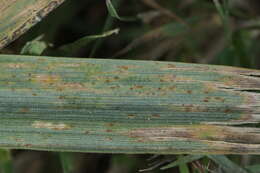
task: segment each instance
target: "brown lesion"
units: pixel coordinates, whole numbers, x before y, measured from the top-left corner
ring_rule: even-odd
[[[129,114],[126,116],[130,119],[132,119],[136,117],[138,115],[133,114]]]
[[[23,113],[27,113],[31,110],[28,108],[21,108],[19,112]]]
[[[106,129],[105,132],[110,133],[114,132],[113,131],[112,129]]]
[[[167,74],[163,75],[159,75],[158,77],[160,82],[172,82],[176,81],[177,76],[173,74]]]
[[[121,65],[116,67],[119,68],[121,70],[126,71],[132,69],[139,68],[141,68],[135,65]]]
[[[256,90],[260,90],[260,71],[258,70],[254,70],[241,68],[235,67],[223,66],[221,66],[217,68],[214,71],[221,75],[224,76],[219,79],[219,86],[227,87],[232,88],[235,90],[251,90],[249,89]]]
[[[160,70],[175,70],[180,68],[178,67],[176,67],[176,65],[172,63],[170,63],[166,64],[165,65],[163,64],[161,68],[160,66]]]
[[[260,144],[260,134],[257,128],[245,128],[224,126],[210,125],[182,125],[184,126],[179,125],[174,127],[167,127],[145,128],[134,129],[125,134],[129,137],[148,142],[155,142],[178,141],[189,141],[205,143],[210,142],[223,142],[233,144]]]
[[[145,87],[141,85],[135,85],[129,88],[130,90],[143,89]]]
[[[152,114],[152,117],[155,118],[160,118],[162,116],[159,114]]]
[[[32,82],[37,82],[43,85],[51,85],[56,84],[61,81],[61,79],[59,75],[45,74],[36,74],[32,76],[31,79]]]

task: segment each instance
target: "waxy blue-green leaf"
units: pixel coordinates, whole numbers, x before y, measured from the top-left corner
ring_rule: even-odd
[[[218,154],[260,154],[260,131],[257,125],[260,119],[260,71],[248,69],[220,66],[167,62],[99,59],[65,58],[10,55],[0,55],[0,148],[13,148],[43,150],[112,153],[140,153],[163,154],[207,154],[211,153]]]

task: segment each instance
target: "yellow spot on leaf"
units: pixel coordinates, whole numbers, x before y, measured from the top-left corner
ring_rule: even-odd
[[[28,66],[26,64],[22,63],[9,63],[8,62],[7,67],[15,69],[25,68]]]
[[[55,75],[39,74],[35,76],[34,75],[34,80],[37,82],[39,82],[43,84],[52,84],[56,83],[60,80],[59,76]]]

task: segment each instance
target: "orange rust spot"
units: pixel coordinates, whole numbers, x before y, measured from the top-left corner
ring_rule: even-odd
[[[223,102],[225,101],[225,99],[220,97],[214,97],[214,99],[218,101]]]
[[[140,139],[136,141],[139,142],[144,143],[145,141]]]
[[[124,70],[128,70],[130,68],[127,66],[119,66],[117,67]]]
[[[131,86],[130,90],[139,89],[141,89],[145,87],[140,85],[136,85],[132,87]]]
[[[170,74],[165,74],[167,75],[163,75],[159,76],[160,80],[160,82],[171,82],[175,81],[176,77],[176,75]]]
[[[137,85],[136,84],[135,88],[139,89],[143,88],[143,86]]]
[[[152,117],[156,118],[160,118],[160,115],[158,114],[153,114]]]
[[[192,108],[190,107],[185,107],[185,112],[191,112],[192,110]]]
[[[22,113],[28,113],[29,112],[29,108],[23,108],[19,111]]]
[[[47,60],[43,58],[40,58],[36,61],[43,62]]]
[[[116,80],[121,79],[117,76],[115,76],[114,79]]]
[[[37,96],[37,94],[35,93],[31,94],[34,96]]]
[[[106,125],[110,127],[112,127],[116,124],[112,123],[107,123]]]
[[[219,97],[213,97],[217,100],[221,100],[223,98]]]
[[[65,96],[59,96],[59,99],[65,99]]]
[[[187,90],[188,95],[189,94],[192,94],[192,91],[191,90]]]
[[[208,94],[215,91],[216,89],[216,87],[212,84],[206,83],[204,86],[203,92],[206,94]]]
[[[176,88],[176,86],[170,86],[169,89],[171,90],[175,90]]]
[[[209,102],[209,100],[207,99],[202,100],[205,102]]]
[[[167,65],[162,67],[161,70],[168,70],[175,69],[177,67],[173,64],[167,64]]]
[[[24,147],[32,147],[34,145],[30,144],[24,144]]]
[[[7,67],[16,69],[23,68],[27,67],[29,65],[22,63],[9,63],[8,62]]]
[[[34,80],[43,84],[49,84],[51,85],[59,81],[60,79],[61,78],[57,75],[51,75],[43,74],[39,74],[35,76],[34,75],[33,80]]]
[[[107,129],[106,132],[110,133],[113,132],[111,129]]]
[[[227,108],[227,109],[224,110],[225,113],[230,113],[231,111],[231,110]]]
[[[173,64],[168,64],[167,67],[170,68],[175,68],[177,67]]]
[[[135,118],[137,116],[133,114],[129,114],[128,117],[129,118]]]
[[[124,71],[126,71],[130,69],[130,68],[134,69],[132,68],[138,68],[138,66],[136,65],[120,65],[122,66],[117,66],[118,68]]]
[[[60,91],[59,92],[63,91],[63,88],[60,86],[56,88],[56,91]]]

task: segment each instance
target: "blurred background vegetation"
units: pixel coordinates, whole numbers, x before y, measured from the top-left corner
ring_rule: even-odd
[[[260,65],[260,13],[260,0],[254,0],[166,0],[112,0],[113,6],[108,1],[86,0],[65,0],[67,1],[19,39],[0,51],[0,53],[11,54],[41,55],[54,56],[92,58],[102,58],[171,61],[194,63],[215,64],[236,66],[259,69]],[[96,173],[129,173],[141,171],[154,172],[184,173],[195,172],[201,173],[212,172],[247,172],[260,173],[260,156],[197,156],[175,155],[163,156],[141,155],[128,155],[65,153],[43,152],[19,150],[12,150],[10,153],[0,150],[0,172],[31,173],[57,173],[61,172],[70,173],[83,173],[87,172]],[[164,170],[159,169],[172,162],[174,163],[171,168]]]

